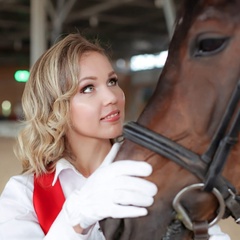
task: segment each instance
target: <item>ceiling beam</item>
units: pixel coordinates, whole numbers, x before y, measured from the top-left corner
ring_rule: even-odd
[[[72,22],[77,20],[91,17],[100,13],[111,9],[116,8],[121,5],[134,1],[135,0],[120,0],[122,1],[116,0],[109,0],[102,3],[94,5],[90,7],[83,9],[79,11],[76,11],[71,14],[72,15],[68,17],[67,22]]]

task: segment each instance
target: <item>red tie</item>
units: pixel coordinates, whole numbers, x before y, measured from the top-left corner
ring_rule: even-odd
[[[54,178],[55,172],[51,173],[42,175],[38,177],[37,178],[34,174],[34,184],[33,199],[33,203],[39,222],[39,223],[45,234],[46,234],[54,221],[61,210],[65,199],[61,186],[60,182],[58,178],[54,186],[52,186],[52,183]]]

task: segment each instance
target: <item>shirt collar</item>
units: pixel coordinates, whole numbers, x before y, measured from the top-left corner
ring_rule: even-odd
[[[56,167],[54,178],[52,184],[52,186],[54,186],[59,176],[62,171],[67,169],[71,169],[77,173],[79,174],[76,169],[70,162],[63,158],[62,158],[57,162]]]

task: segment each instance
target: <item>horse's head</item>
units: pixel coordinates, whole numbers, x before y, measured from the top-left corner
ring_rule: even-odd
[[[240,14],[240,0],[186,0],[183,4],[170,45],[168,58],[154,93],[137,122],[143,126],[170,139],[200,156],[208,151],[210,145],[220,125],[228,104],[240,77]],[[210,164],[206,158],[200,167],[202,171],[199,175],[195,174],[170,160],[146,148],[126,139],[121,148],[116,160],[125,159],[145,160],[153,166],[153,172],[149,179],[158,185],[158,191],[153,206],[149,208],[149,214],[145,217],[134,219],[122,219],[116,220],[108,219],[101,223],[106,239],[139,239],[143,240],[154,239],[189,239],[191,234],[177,219],[172,203],[177,193],[185,187],[195,183],[204,182],[208,172]],[[185,208],[190,219],[197,222],[212,221],[216,216],[218,209],[218,202],[212,193],[194,190],[186,194],[181,201],[181,205]],[[222,174],[235,187],[237,192],[240,192],[240,146],[238,142],[231,150]],[[213,152],[208,157],[212,158]]]

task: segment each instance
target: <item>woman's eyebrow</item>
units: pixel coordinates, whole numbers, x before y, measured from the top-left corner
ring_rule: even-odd
[[[81,82],[85,80],[95,80],[98,78],[94,76],[87,76],[82,78],[78,81]]]
[[[109,77],[114,75],[118,75],[114,72],[116,71],[111,71],[108,75]]]
[[[82,78],[78,81],[81,82],[85,80],[97,80],[97,77],[95,76],[86,76]],[[110,77],[114,75],[116,75],[115,71],[111,71],[108,75],[108,77]]]

